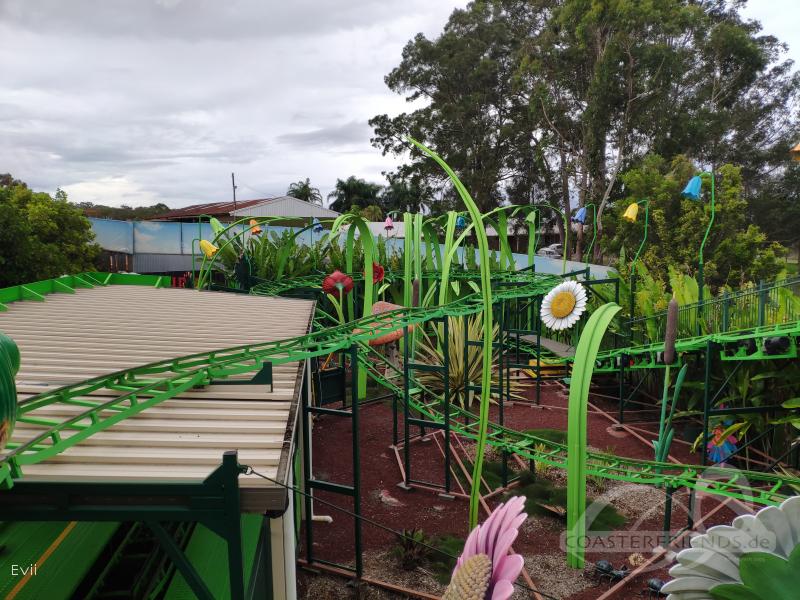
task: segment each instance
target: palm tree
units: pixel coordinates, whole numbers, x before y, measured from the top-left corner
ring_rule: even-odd
[[[311,186],[309,177],[304,180],[301,180],[291,184],[290,185],[286,194],[295,198],[316,204],[322,205],[323,199],[319,189]]]
[[[375,204],[380,204],[379,197],[381,186],[358,178],[354,176],[350,176],[345,180],[337,179],[335,190],[328,195],[329,200],[332,199],[331,209],[339,212],[347,212],[353,205],[363,208]]]

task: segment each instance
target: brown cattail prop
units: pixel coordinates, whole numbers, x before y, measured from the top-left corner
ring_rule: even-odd
[[[676,355],[675,345],[677,337],[678,323],[678,318],[679,308],[677,302],[673,296],[668,305],[663,357],[665,364],[671,364],[675,361]]]
[[[417,308],[420,304],[420,297],[419,299],[420,291],[420,279],[414,279],[412,283],[412,306]]]

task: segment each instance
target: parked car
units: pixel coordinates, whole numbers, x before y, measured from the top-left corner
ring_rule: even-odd
[[[546,257],[551,258],[561,258],[562,254],[562,244],[558,243],[555,243],[548,246],[541,248],[537,253],[537,255]]]

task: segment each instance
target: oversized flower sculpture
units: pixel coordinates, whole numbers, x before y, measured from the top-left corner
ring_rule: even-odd
[[[544,297],[541,307],[541,318],[549,329],[557,331],[570,328],[575,324],[586,309],[587,299],[586,291],[580,283],[573,281],[565,281],[554,288]]]
[[[342,294],[346,294],[352,291],[354,283],[352,278],[336,269],[333,273],[325,277],[322,284],[322,289],[326,294],[330,294],[338,296]]]
[[[517,496],[498,506],[484,523],[475,527],[467,538],[464,549],[458,560],[449,585],[442,600],[507,600],[513,595],[514,589],[513,585],[523,568],[524,560],[520,554],[509,554],[509,549],[517,536],[519,527],[528,518],[524,511],[525,497]]]
[[[781,505],[764,508],[754,515],[743,515],[734,519],[731,526],[723,525],[712,527],[704,534],[691,539],[691,547],[680,552],[677,557],[678,564],[669,569],[673,579],[662,588],[662,592],[669,594],[667,600],[691,600],[705,598],[716,600],[788,600],[798,598],[800,587],[800,496],[794,496],[784,501]]]

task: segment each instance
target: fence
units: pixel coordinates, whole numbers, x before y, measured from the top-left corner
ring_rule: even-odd
[[[683,337],[750,329],[757,327],[793,322],[800,319],[800,276],[768,283],[761,282],[757,285],[734,292],[723,292],[720,296],[700,302],[679,307],[678,336]],[[650,316],[636,318],[629,322],[633,344],[641,344],[663,340],[665,332],[667,311],[663,311]]]

